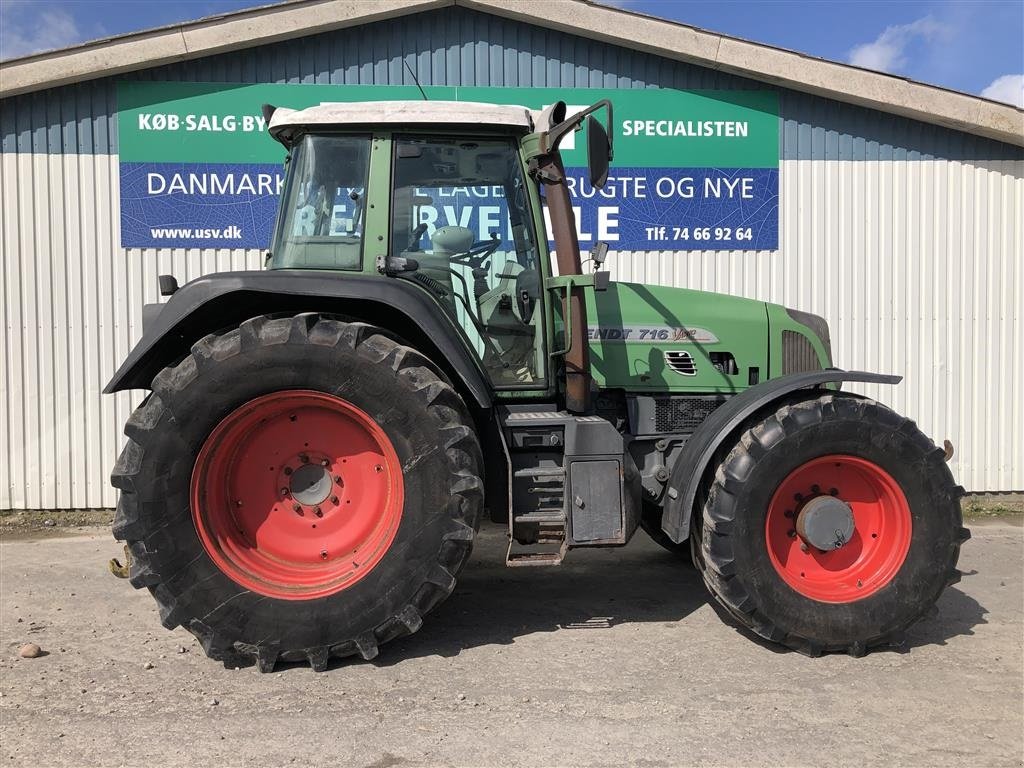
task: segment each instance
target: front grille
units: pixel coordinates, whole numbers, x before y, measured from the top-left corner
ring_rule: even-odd
[[[725,401],[725,397],[665,397],[655,398],[655,432],[662,433],[693,432],[711,413]]]
[[[665,361],[669,368],[677,373],[687,376],[694,376],[698,372],[694,361],[690,353],[686,351],[668,351],[664,353]]]
[[[782,336],[783,375],[788,374],[821,370],[821,364],[818,356],[808,338],[799,332],[784,330]]]

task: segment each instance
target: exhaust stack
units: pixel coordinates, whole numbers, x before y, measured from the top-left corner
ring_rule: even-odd
[[[531,172],[539,182],[545,185],[545,196],[549,211],[559,275],[583,274],[575,219],[561,158],[556,145],[561,136],[548,133],[551,128],[564,123],[566,108],[564,102],[557,102],[542,113],[538,121],[538,130],[544,132],[544,139],[552,144],[542,147],[542,152]],[[580,287],[573,287],[567,300],[563,299],[563,315],[570,329],[570,338],[565,340],[568,350],[564,356],[566,377],[566,409],[573,413],[588,413],[591,408],[592,378],[590,364],[586,307],[584,289]]]

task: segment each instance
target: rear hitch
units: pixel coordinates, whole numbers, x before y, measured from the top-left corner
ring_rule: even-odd
[[[948,463],[954,455],[954,447],[951,441],[947,439],[943,440],[944,457],[944,461]]]

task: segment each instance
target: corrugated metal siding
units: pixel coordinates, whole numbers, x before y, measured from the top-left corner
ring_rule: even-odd
[[[780,250],[775,252],[645,252],[613,254],[608,260],[614,279],[685,286],[767,300],[823,315],[830,323],[834,359],[840,367],[903,374],[906,380],[897,387],[851,386],[916,419],[924,431],[939,442],[948,437],[956,447],[952,470],[967,490],[1024,490],[1024,450],[1019,436],[1024,425],[1024,167],[1021,161],[969,162],[938,160],[913,163],[789,160],[780,164]]]
[[[118,220],[118,163],[115,155],[4,154],[0,156],[0,246],[1,253],[0,300],[5,331],[0,352],[0,488],[0,509],[87,508],[111,506],[115,500],[107,478],[121,444],[120,429],[143,393],[102,396],[99,392],[141,335],[141,304],[159,300],[155,275],[172,272],[184,281],[214,271],[261,268],[261,251],[119,249],[114,223]]]
[[[1018,148],[794,92],[781,91],[781,246],[778,252],[618,253],[609,258],[616,278],[743,294],[823,314],[831,322],[836,361],[843,366],[904,373],[908,380],[895,389],[864,390],[915,418],[935,439],[951,438],[958,448],[953,471],[970,490],[1024,490],[1024,460],[1021,444],[1024,349],[1024,161]],[[260,268],[259,251],[120,249],[117,240],[118,204],[116,106],[112,79],[8,99],[0,104],[2,148],[0,226],[2,315],[6,331],[0,351],[0,508],[110,507],[116,498],[106,479],[120,443],[120,429],[140,395],[101,396],[98,392],[141,333],[141,305],[156,300],[156,274],[172,272],[181,279],[224,269]],[[408,61],[424,85],[593,87],[764,88],[760,83],[462,9],[449,9],[131,74],[136,79],[238,82],[413,84],[402,61]]]

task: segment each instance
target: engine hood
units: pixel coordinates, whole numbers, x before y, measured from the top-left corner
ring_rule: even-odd
[[[655,392],[678,391],[731,394],[769,377],[769,325],[767,305],[762,302],[728,295],[661,286],[619,282],[610,284],[607,290],[589,294],[587,311],[592,374],[599,387]]]

